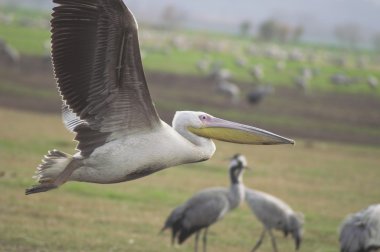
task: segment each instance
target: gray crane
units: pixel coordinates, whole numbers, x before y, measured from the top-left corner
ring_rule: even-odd
[[[239,206],[244,199],[244,187],[242,180],[243,171],[247,163],[245,157],[237,153],[232,159],[230,165],[229,172],[231,184],[229,188],[220,187],[204,189],[196,194],[186,202],[173,210],[167,219],[161,231],[162,232],[167,229],[171,229],[172,233],[172,245],[177,240],[180,245],[189,237],[195,233],[195,241],[194,250],[198,251],[198,243],[200,232],[204,229],[203,238],[203,251],[206,251],[207,245],[207,233],[210,226],[221,219],[230,211]]]
[[[372,205],[365,209],[357,213],[350,215],[343,221],[340,232],[340,252],[373,252],[380,251],[380,204]]]
[[[251,251],[254,252],[259,248],[263,241],[267,232],[270,235],[273,248],[274,251],[278,251],[275,238],[272,231],[274,229],[282,231],[286,237],[290,234],[295,241],[296,250],[298,250],[302,241],[302,228],[304,221],[304,217],[302,213],[294,212],[291,207],[281,200],[269,194],[259,191],[245,188],[245,193],[246,201],[253,213],[262,224],[263,224],[264,228],[259,239]]]
[[[367,77],[367,82],[370,87],[374,89],[376,89],[378,86],[379,81],[378,80],[375,76],[371,75]]]
[[[272,86],[268,85],[263,85],[259,86],[254,90],[249,93],[248,92],[247,98],[248,102],[253,105],[258,104],[266,97],[274,93],[274,89]]]
[[[216,91],[223,95],[229,99],[231,103],[236,104],[239,102],[240,98],[240,91],[239,87],[235,84],[226,80],[222,80],[218,82],[216,87]]]
[[[6,60],[6,63],[16,64],[19,63],[20,59],[20,55],[18,51],[10,45],[6,43],[3,39],[0,38],[0,60],[1,58]]]

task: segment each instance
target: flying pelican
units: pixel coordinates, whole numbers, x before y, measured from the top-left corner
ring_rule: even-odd
[[[380,204],[372,205],[365,209],[357,213],[351,215],[346,218],[343,223],[341,227],[340,234],[340,252],[373,252],[380,251]]]
[[[171,128],[160,119],[150,96],[144,73],[140,54],[137,23],[132,13],[121,0],[53,0],[58,5],[53,9],[52,30],[52,56],[55,75],[63,102],[63,117],[66,127],[76,134],[78,152],[72,156],[57,150],[50,151],[44,158],[42,164],[37,167],[36,177],[38,184],[26,190],[26,194],[44,192],[58,187],[68,181],[77,181],[107,184],[137,179],[171,166],[207,160],[214,154],[215,146],[211,139],[244,144],[294,144],[294,141],[264,130],[220,119],[203,112],[180,111],[175,114]]]
[[[237,154],[232,158],[229,170],[231,184],[229,188],[220,187],[214,188],[209,188],[201,191],[196,194],[186,202],[173,210],[167,219],[164,226],[161,230],[161,232],[169,228],[172,230],[172,244],[174,244],[177,238],[179,244],[181,244],[190,236],[195,232],[195,251],[197,251],[200,232],[204,229],[203,238],[203,251],[206,251],[207,243],[207,234],[209,226],[221,219],[230,211],[237,207],[244,199],[244,186],[242,182],[242,177],[243,171],[247,164],[245,157],[239,154]]]
[[[256,251],[261,245],[267,231],[271,238],[273,249],[277,252],[277,247],[275,238],[272,232],[272,229],[282,230],[285,236],[286,236],[290,233],[295,241],[296,250],[299,249],[302,239],[302,229],[304,218],[302,213],[296,213],[283,201],[269,194],[259,191],[245,188],[246,197],[246,201],[254,214],[261,223],[263,224],[264,228],[258,241],[252,250],[252,252]]]

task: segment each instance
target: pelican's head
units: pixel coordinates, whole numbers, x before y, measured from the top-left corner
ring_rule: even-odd
[[[184,131],[190,132],[200,137],[219,140],[228,142],[244,144],[268,145],[281,144],[295,144],[294,140],[289,139],[275,134],[268,131],[250,126],[229,121],[214,117],[206,113],[202,112],[180,111],[182,112],[177,112],[173,120],[173,127],[183,135]]]

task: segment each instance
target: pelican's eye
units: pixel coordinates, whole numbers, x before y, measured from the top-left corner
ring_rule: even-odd
[[[200,115],[199,117],[201,121],[206,121],[208,118],[208,116],[206,115]]]

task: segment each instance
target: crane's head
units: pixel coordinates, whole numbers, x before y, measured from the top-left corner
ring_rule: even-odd
[[[240,154],[236,154],[231,158],[230,167],[229,169],[230,173],[231,183],[234,184],[242,182],[242,177],[244,169],[247,168],[247,162],[245,156]]]
[[[180,111],[182,112],[177,112],[173,120],[173,126],[180,134],[190,132],[194,135],[200,137],[228,142],[244,144],[266,145],[283,144],[294,144],[295,141],[278,135],[262,129],[214,117],[204,112]]]
[[[293,238],[295,243],[295,247],[296,251],[298,251],[300,247],[302,241],[303,229],[304,220],[304,216],[302,213],[298,212],[290,216],[289,219],[290,233]]]

